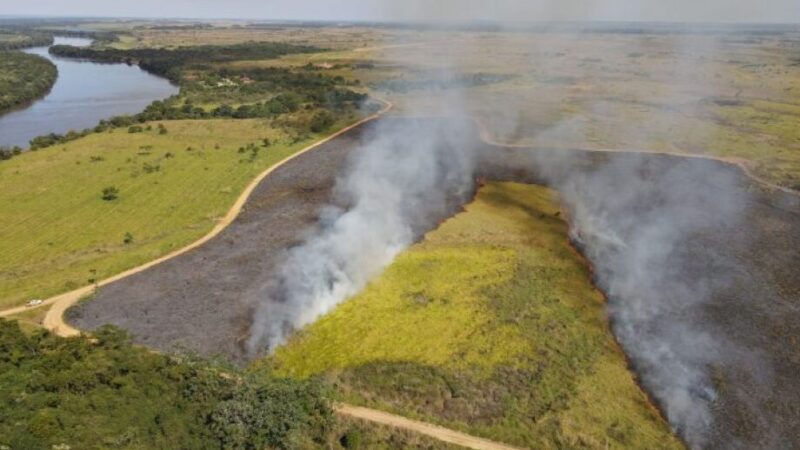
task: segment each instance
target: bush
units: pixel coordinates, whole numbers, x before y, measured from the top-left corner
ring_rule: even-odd
[[[102,199],[105,201],[112,201],[117,199],[119,195],[119,189],[113,186],[111,186],[103,189],[102,194]]]
[[[329,128],[333,124],[335,120],[333,116],[330,112],[324,110],[316,113],[313,117],[309,125],[310,131],[316,133],[321,132]]]
[[[349,431],[340,438],[340,444],[345,448],[351,450],[357,450],[361,447],[362,436],[360,430],[354,429]]]

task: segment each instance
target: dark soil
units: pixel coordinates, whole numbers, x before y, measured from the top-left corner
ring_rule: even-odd
[[[732,167],[724,169],[735,173],[746,205],[742,219],[721,224],[715,229],[693,234],[677,250],[691,262],[677,269],[681,277],[705,286],[708,279],[727,281],[711,284],[710,299],[690,317],[743,352],[724,356],[716,366],[710,367],[719,395],[713,403],[714,423],[709,448],[800,448],[800,323],[800,200],[785,194],[763,192]],[[346,164],[349,151],[357,146],[372,125],[366,125],[343,135],[291,161],[260,184],[235,222],[207,245],[101,289],[93,300],[69,311],[69,322],[89,331],[109,322],[130,331],[137,343],[163,350],[183,348],[206,355],[218,355],[238,363],[247,360],[241,343],[248,337],[248,330],[263,281],[274,273],[285,248],[298,244],[315,225],[321,207],[332,200],[332,186]],[[551,173],[538,173],[529,156],[532,150],[482,147],[477,176],[495,179],[542,183],[551,178]],[[587,172],[613,158],[634,157],[575,151],[568,164],[557,170]],[[711,161],[652,155],[648,156],[645,170],[657,174],[677,164],[690,170],[697,165],[722,165]],[[696,189],[714,190],[715,186],[707,180],[696,179]],[[600,287],[605,285],[601,270],[597,280]]]

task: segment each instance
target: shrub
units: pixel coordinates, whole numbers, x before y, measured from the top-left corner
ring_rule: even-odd
[[[112,201],[117,199],[119,195],[119,189],[113,186],[105,187],[102,191],[102,199],[105,201]]]
[[[323,131],[331,126],[334,122],[334,116],[329,112],[324,110],[316,113],[313,117],[309,125],[310,131],[316,133]]]
[[[351,450],[358,450],[361,446],[362,436],[360,430],[354,429],[349,431],[340,438],[340,444],[345,448]]]

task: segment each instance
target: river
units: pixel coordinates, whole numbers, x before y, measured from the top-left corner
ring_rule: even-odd
[[[33,137],[51,133],[62,134],[70,130],[80,130],[93,127],[100,121],[114,116],[141,112],[152,101],[165,98],[177,93],[179,89],[166,80],[148,73],[138,67],[125,64],[101,64],[55,57],[48,53],[48,47],[36,47],[24,51],[48,58],[58,67],[58,78],[51,91],[43,98],[36,101],[26,108],[0,116],[0,146],[19,146],[25,148]],[[54,44],[86,46],[92,43],[90,39],[57,37]]]

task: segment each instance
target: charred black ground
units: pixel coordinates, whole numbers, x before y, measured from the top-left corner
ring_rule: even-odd
[[[708,448],[800,448],[800,439],[795,432],[800,422],[800,324],[800,201],[790,195],[762,192],[734,168],[721,167],[735,175],[745,208],[741,219],[693,233],[673,250],[687,263],[674,268],[674,275],[687,285],[710,290],[710,300],[673,318],[699,324],[727,342],[719,359],[709,370],[718,395],[711,403],[713,419]],[[261,299],[260,288],[279,266],[284,250],[301,242],[314,229],[321,207],[336,200],[331,192],[337,176],[346,166],[349,152],[366,138],[375,125],[370,124],[353,130],[293,160],[259,184],[242,213],[231,226],[205,246],[99,290],[94,299],[72,310],[69,318],[78,328],[91,330],[109,322],[130,331],[138,343],[163,350],[182,348],[208,355],[218,355],[241,363],[247,359],[241,343],[248,337],[253,309]],[[643,179],[657,180],[660,174],[676,170],[690,172],[722,164],[713,161],[654,155],[603,154],[574,150],[568,158],[543,150],[509,149],[481,145],[477,177],[539,183],[554,179],[553,169],[587,174],[617,158],[643,158]],[[421,233],[457,211],[460,205],[454,204],[416,232]],[[692,179],[690,188],[712,192],[719,187],[707,179]],[[661,202],[658,193],[642,192],[640,200],[645,206]],[[596,273],[598,286],[606,288],[609,274],[600,269]],[[633,368],[644,373],[643,385],[648,388],[647,367],[638,367],[634,357]],[[663,296],[691,295],[691,290],[679,293],[664,291]],[[626,300],[609,297],[610,305]],[[611,224],[625,219],[610,215]]]

